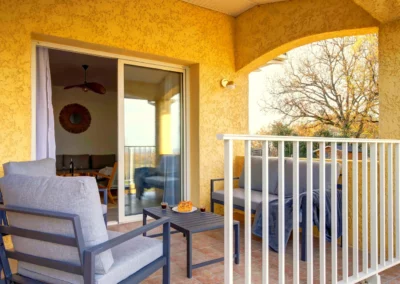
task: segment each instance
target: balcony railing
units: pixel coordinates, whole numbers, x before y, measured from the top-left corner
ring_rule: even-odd
[[[293,222],[293,283],[299,283],[301,278],[300,267],[300,232],[299,227],[301,212],[298,198],[299,192],[299,143],[305,143],[307,151],[306,159],[307,199],[305,212],[306,230],[301,235],[306,237],[307,258],[306,262],[307,272],[307,283],[312,283],[315,278],[321,283],[356,283],[367,279],[379,284],[379,273],[400,263],[400,140],[384,140],[267,136],[256,136],[221,134],[216,137],[224,142],[224,162],[225,196],[224,207],[225,229],[224,233],[225,247],[225,283],[233,283],[233,157],[233,141],[244,141],[245,161],[244,165],[245,177],[245,283],[252,284],[251,214],[251,141],[259,141],[262,145],[262,218],[263,222],[262,257],[262,283],[268,283],[270,278],[268,226],[269,212],[268,182],[269,178],[268,161],[269,145],[277,145],[278,159],[278,234],[279,242],[278,271],[279,283],[284,283],[286,274],[285,265],[285,253],[284,239],[285,219],[284,193],[285,187],[284,166],[285,162],[284,149],[288,142],[293,148]],[[325,238],[326,213],[325,200],[327,191],[325,187],[326,168],[325,147],[328,142],[331,147],[331,165],[341,164],[342,189],[337,189],[337,179],[331,178],[330,194],[331,200],[331,243],[329,248]],[[316,242],[313,233],[313,207],[312,203],[313,193],[313,162],[319,163],[319,234]],[[341,190],[342,216],[342,247],[338,246],[337,218],[338,190]],[[356,150],[360,144],[363,152],[361,162],[355,154],[352,161],[348,157],[349,144]],[[313,159],[313,145],[318,145],[320,153],[318,160]],[[332,178],[337,176],[337,167],[332,165],[330,169]],[[342,160],[337,159],[338,144],[342,150]],[[319,270],[314,271],[315,263],[319,263]],[[317,244],[313,245],[314,240]]]
[[[156,146],[125,146],[125,182],[130,185],[134,185],[134,172],[136,168],[145,167],[156,167]]]

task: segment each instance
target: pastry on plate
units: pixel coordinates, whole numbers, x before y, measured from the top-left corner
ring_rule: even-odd
[[[193,207],[193,205],[191,201],[181,201],[178,205],[178,211],[181,212],[191,212]]]

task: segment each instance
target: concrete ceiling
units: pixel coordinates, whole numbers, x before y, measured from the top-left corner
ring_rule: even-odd
[[[352,0],[357,4],[365,10],[380,22],[389,22],[395,20],[400,19],[400,0]]]
[[[195,5],[212,10],[216,11],[236,17],[247,10],[253,7],[258,5],[277,2],[287,1],[289,0],[182,0],[183,1]]]

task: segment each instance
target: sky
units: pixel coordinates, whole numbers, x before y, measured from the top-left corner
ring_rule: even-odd
[[[260,102],[264,96],[265,100],[272,99],[272,95],[267,92],[270,80],[277,77],[283,76],[284,74],[285,63],[281,64],[275,64],[264,67],[258,71],[252,72],[249,75],[249,128],[250,134],[256,134],[263,126],[267,126],[275,121],[283,119],[282,115],[270,111],[266,112],[261,111]],[[303,46],[292,50],[287,53],[288,58],[296,62],[296,58],[299,58],[306,50],[307,46]]]

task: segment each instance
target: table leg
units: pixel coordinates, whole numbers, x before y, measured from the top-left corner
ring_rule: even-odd
[[[192,278],[192,235],[189,231],[187,234],[186,232],[187,246],[187,276],[188,278]]]
[[[144,212],[142,216],[143,216],[143,226],[147,224],[147,216]],[[145,233],[144,231],[143,236],[146,236],[146,232]]]
[[[239,247],[240,241],[240,229],[239,224],[235,224],[234,226],[235,242],[235,252],[234,250],[235,256],[235,264],[239,264],[240,258],[240,252]]]

